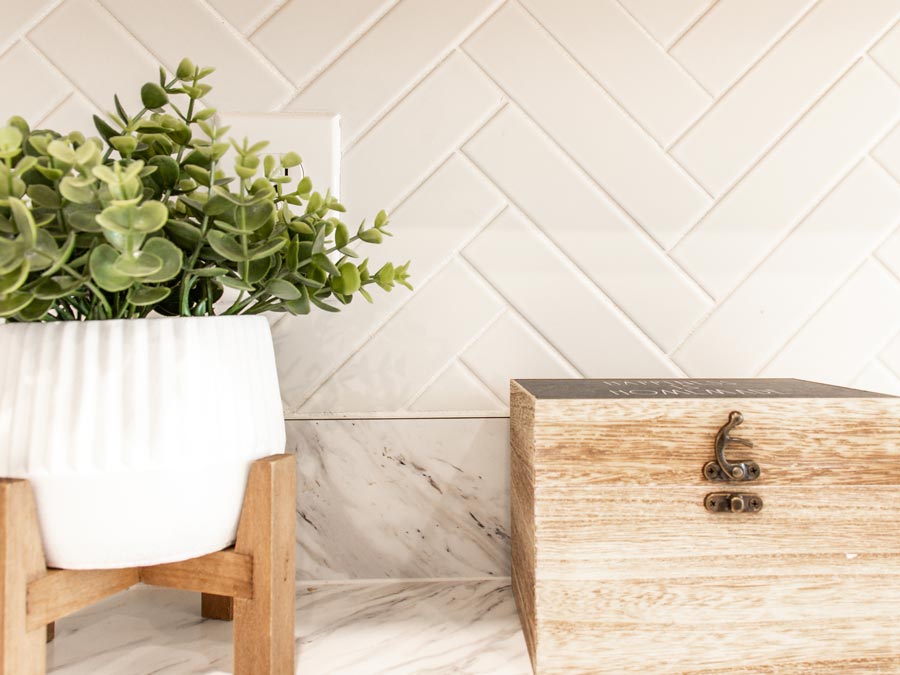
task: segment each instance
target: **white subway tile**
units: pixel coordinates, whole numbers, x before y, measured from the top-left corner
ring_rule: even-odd
[[[612,0],[597,0],[587,3],[580,0],[524,0],[525,5],[547,29],[659,143],[665,146],[672,142],[707,108],[711,98],[617,3]]]
[[[228,22],[245,35],[253,29],[284,0],[255,0],[251,2],[244,0],[207,0]],[[305,3],[314,5],[320,3]],[[299,25],[298,21],[295,26]]]
[[[529,221],[509,208],[502,214],[464,250],[463,254],[517,310],[581,372],[587,376],[671,376],[679,371],[610,302],[592,282],[572,268],[571,264]]]
[[[621,4],[637,19],[646,30],[650,33],[664,46],[668,47],[699,17],[713,4],[716,0],[621,0]]]
[[[877,253],[878,258],[900,279],[900,230],[898,230],[880,247]]]
[[[871,57],[882,67],[889,72],[896,81],[900,84],[900,23],[897,23],[870,51]]]
[[[425,79],[410,95],[344,156],[342,167],[342,194],[352,214],[373,215],[381,208],[393,205],[411,191],[437,167],[501,105],[501,94],[478,69],[462,55],[454,53]]]
[[[900,185],[871,161],[866,160],[850,174],[776,250],[715,311],[692,335],[674,358],[692,376],[698,377],[724,374],[740,377],[753,376],[847,278],[900,222]]]
[[[896,396],[900,396],[900,378],[883,364],[877,360],[873,360],[864,369],[852,382],[851,386],[868,391],[890,394]]]
[[[796,377],[839,384],[845,384],[851,381],[900,328],[900,284],[897,280],[874,262],[867,262],[794,337],[760,374],[765,377]]]
[[[537,127],[519,111],[507,107],[465,146],[464,151],[588,276],[665,351],[676,347],[713,304],[706,294]]]
[[[872,156],[880,163],[900,182],[900,124],[872,151]]]
[[[817,0],[720,0],[669,52],[709,91],[718,96],[754,64]]]
[[[177,0],[156,0],[152,2],[135,2],[131,0],[101,0],[104,6],[112,12],[132,34],[145,44],[150,45],[154,53],[172,73],[182,58],[188,56],[200,66],[215,66],[219,71],[205,80],[215,88],[207,99],[221,109],[242,112],[262,112],[273,110],[288,97],[293,90],[288,81],[254,51],[240,35],[200,3]],[[155,71],[144,77],[148,80],[156,80]]]
[[[713,194],[719,195],[739,178],[842,74],[900,13],[900,4],[895,0],[822,0],[789,34],[761,59],[737,85],[726,93],[674,148],[673,155]]]
[[[98,110],[91,102],[78,91],[75,91],[58,106],[51,111],[36,125],[42,128],[49,128],[59,130],[60,132],[79,131],[88,136],[96,136],[98,132],[93,121],[93,114],[102,115],[102,111]]]
[[[0,91],[4,92],[0,100],[0,124],[5,125],[7,119],[14,115],[23,116],[33,127],[40,118],[48,113],[72,92],[71,86],[35,49],[25,42],[19,41],[0,56]]]
[[[423,286],[454,254],[466,242],[502,208],[503,202],[497,191],[464,160],[455,155],[443,166],[395,212],[390,214],[390,230],[396,234],[381,245],[368,247],[356,246],[358,252],[368,257],[373,272],[389,259],[401,263],[411,260],[412,283],[417,289]],[[286,412],[291,415],[329,373],[333,372],[351,353],[365,343],[382,323],[412,297],[406,289],[399,287],[388,293],[373,289],[374,304],[368,304],[361,297],[339,314],[320,312],[300,317],[285,316],[278,319],[273,331],[282,392]]]
[[[517,378],[580,378],[580,373],[563,357],[515,311],[509,310],[488,328],[461,356],[461,360],[487,384],[495,395],[507,405],[509,398],[509,380]]]
[[[465,49],[504,89],[515,102],[520,105],[662,245],[670,245],[701,216],[710,199],[610,97],[589,75],[574,65],[571,59],[536,22],[519,7],[510,4],[498,11],[465,45]]]
[[[26,1],[12,1],[3,3],[3,16],[0,22],[0,51],[4,50],[9,44],[22,35],[32,22],[39,20],[42,14],[46,12],[48,7],[52,6],[54,0],[30,0]]]
[[[342,115],[345,142],[352,142],[364,128],[372,123],[382,114],[414,83],[425,76],[452,49],[455,42],[477,26],[497,4],[497,0],[456,0],[449,2],[438,0],[408,0],[397,5],[370,31],[304,90],[289,106],[294,110],[316,109],[338,112]]]
[[[102,111],[113,111],[113,96],[117,93],[129,113],[136,114],[141,107],[140,88],[145,81],[157,81],[159,64],[153,56],[125,30],[119,22],[97,3],[91,0],[69,0],[59,6],[29,33],[30,41]],[[86,39],[86,26],[90,26],[88,39]]]
[[[445,370],[419,394],[409,407],[410,411],[443,413],[452,412],[492,413],[504,410],[504,404],[467,367],[457,360],[452,362]]]
[[[738,283],[815,203],[833,186],[900,117],[900,89],[879,69],[868,61],[860,61],[734,189],[721,199],[699,224],[673,251],[674,256],[713,296],[722,297]]]
[[[329,0],[325,2],[318,0],[290,0],[252,34],[251,41],[297,85],[304,84],[320,72],[362,35],[394,4],[396,0]],[[241,7],[253,7],[253,3],[249,3],[244,0],[226,0]],[[329,111],[339,110],[336,106],[327,107]],[[302,39],[297,39],[298,33],[302,33]]]
[[[461,263],[452,260],[430,283],[423,286],[408,303],[332,376],[300,409],[305,412],[393,411],[399,409],[476,336],[481,328],[495,317],[502,308],[500,301],[490,289]]]

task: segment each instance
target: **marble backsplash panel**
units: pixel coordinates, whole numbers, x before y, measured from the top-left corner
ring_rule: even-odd
[[[465,418],[459,419],[329,420],[287,421],[289,451],[298,454],[298,552],[297,561],[298,579],[308,580],[509,576],[509,534],[508,419]]]

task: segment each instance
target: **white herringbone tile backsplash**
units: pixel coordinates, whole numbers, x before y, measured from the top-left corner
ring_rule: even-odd
[[[397,235],[373,254],[373,261],[411,258],[416,291],[379,295],[372,307],[356,302],[342,314],[273,318],[287,417],[504,415],[509,377],[799,376],[900,394],[900,0],[153,0],[0,0],[0,112],[57,127],[90,129],[90,113],[109,108],[114,91],[133,109],[141,82],[154,79],[158,62],[172,70],[183,55],[219,68],[210,102],[225,113],[322,112],[340,115],[341,193],[351,224],[387,206]],[[334,146],[329,117],[318,115],[325,150]],[[338,167],[337,156],[317,165]]]

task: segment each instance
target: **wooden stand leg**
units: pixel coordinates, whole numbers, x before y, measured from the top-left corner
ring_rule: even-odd
[[[33,495],[28,481],[12,479],[0,479],[0,606],[0,675],[44,675],[46,668],[46,630],[43,625],[28,630],[26,601],[29,583],[45,574],[46,570]]]
[[[296,461],[291,455],[280,455],[257,461],[252,465],[234,551],[253,556],[253,598],[234,598],[234,675],[294,675],[294,577]]]
[[[225,621],[229,621],[233,620],[233,598],[229,596],[224,596],[207,593],[202,593],[201,598],[201,615],[205,618]]]
[[[46,642],[49,643],[53,641],[55,637],[55,622],[52,622],[46,625]]]

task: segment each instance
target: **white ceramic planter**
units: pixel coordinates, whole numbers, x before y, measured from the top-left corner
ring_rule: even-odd
[[[182,560],[219,550],[234,540],[250,463],[255,459],[284,451],[285,433],[270,330],[264,317],[240,316],[0,325],[0,475],[29,478],[34,488],[46,555],[50,566],[75,569],[137,566]]]

